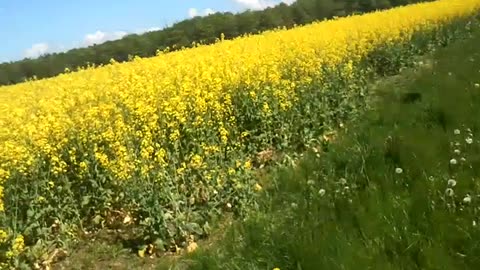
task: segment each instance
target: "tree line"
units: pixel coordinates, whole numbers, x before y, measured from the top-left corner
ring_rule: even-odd
[[[63,52],[46,54],[34,59],[26,58],[22,60],[0,64],[0,85],[7,85],[22,82],[29,78],[35,77],[38,79],[52,77],[64,72],[66,68],[73,70],[90,64],[97,65],[106,64],[112,59],[121,62],[128,61],[134,56],[148,57],[156,54],[157,50],[173,50],[185,47],[190,47],[194,43],[211,44],[223,34],[226,40],[250,33],[256,33],[279,27],[291,27],[310,23],[317,20],[327,19],[336,16],[343,16],[355,13],[360,13],[418,2],[428,1],[430,0],[297,0],[294,4],[288,5],[282,3],[276,6],[259,11],[247,11],[235,14],[229,12],[223,13],[218,12],[204,17],[196,17],[181,21],[161,30],[142,34],[130,34],[118,40],[97,44],[84,48],[78,48]]]

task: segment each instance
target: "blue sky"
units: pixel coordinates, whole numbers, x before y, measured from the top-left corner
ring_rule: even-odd
[[[156,0],[0,0],[0,36],[2,40],[0,48],[0,62],[17,60],[26,57],[34,58],[41,54],[48,52],[62,51],[77,47],[82,47],[97,43],[119,38],[128,33],[139,33],[162,28],[174,22],[189,18],[194,15],[203,16],[215,11],[228,11],[237,12],[247,9],[262,9],[283,2],[291,3],[295,1],[287,0],[283,1],[279,0],[178,0],[174,1]]]

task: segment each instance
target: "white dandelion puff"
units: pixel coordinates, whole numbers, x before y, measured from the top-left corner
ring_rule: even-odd
[[[459,129],[455,129],[454,132],[455,135],[459,135],[461,133]]]
[[[471,202],[471,196],[468,194],[463,198],[463,202],[467,204]]]
[[[341,185],[346,185],[347,184],[347,180],[345,178],[341,178],[340,177],[339,182]]]
[[[396,174],[402,174],[403,173],[403,169],[401,168],[396,168],[395,171]]]
[[[468,144],[472,144],[473,143],[473,139],[469,137],[465,139],[466,143]]]
[[[462,152],[458,149],[455,149],[454,152],[454,153],[458,155]]]
[[[456,165],[457,164],[457,160],[453,158],[453,159],[450,160],[450,164],[452,165]]]
[[[448,185],[448,186],[452,187],[456,186],[457,183],[456,180],[452,179],[449,179],[447,183]]]
[[[319,193],[319,195],[323,197],[326,193],[326,190],[324,189],[320,189],[318,193]]]
[[[454,192],[452,188],[447,188],[445,192],[447,196],[453,196],[454,194]]]

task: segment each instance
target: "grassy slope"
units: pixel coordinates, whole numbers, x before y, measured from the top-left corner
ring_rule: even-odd
[[[275,188],[267,192],[264,207],[248,221],[234,227],[217,249],[195,255],[189,263],[195,269],[290,269],[474,269],[480,262],[480,142],[476,136],[480,131],[480,88],[474,85],[480,82],[480,36],[478,32],[475,38],[454,44],[436,53],[433,58],[433,66],[406,73],[381,85],[377,91],[381,94],[375,108],[366,114],[364,121],[354,123],[323,153],[310,155],[304,158],[296,169],[279,170],[274,177]],[[413,102],[405,101],[406,93],[421,93],[421,99]],[[456,179],[453,196],[446,196],[449,178]],[[472,145],[465,142],[468,137],[474,138]],[[456,158],[457,165],[449,164],[452,158]],[[404,173],[396,174],[395,168],[401,168]],[[461,135],[454,135],[454,129],[460,129]],[[468,193],[472,202],[463,201]],[[455,149],[461,150],[460,154],[453,153]],[[321,189],[325,189],[325,195],[321,196]]]
[[[270,269],[277,267],[284,269],[473,269],[480,261],[480,222],[479,218],[480,196],[480,143],[476,136],[480,131],[480,88],[475,88],[475,83],[480,83],[480,33],[474,38],[454,44],[440,51],[434,56],[433,66],[406,72],[378,86],[379,98],[374,109],[366,113],[364,121],[349,124],[336,141],[319,154],[312,153],[303,158],[296,168],[283,168],[272,175],[273,187],[265,192],[262,208],[249,219],[226,230],[226,235],[209,250],[198,252],[174,265],[163,259],[152,261],[133,258],[119,246],[91,244],[55,268],[62,269],[165,269],[184,269],[188,266],[193,269]],[[445,196],[448,178],[456,178],[455,196]],[[405,93],[421,93],[421,101],[402,103]],[[473,132],[473,144],[467,144],[465,140],[468,136],[467,127]],[[467,193],[471,195],[471,203],[462,202]],[[458,161],[458,165],[449,165],[452,157]],[[396,174],[394,168],[402,168],[404,173]],[[456,128],[462,130],[460,135],[453,134]],[[460,154],[452,152],[458,147]],[[459,142],[459,147],[450,144]]]

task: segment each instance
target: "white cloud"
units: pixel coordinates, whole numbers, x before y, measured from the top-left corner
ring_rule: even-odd
[[[192,18],[198,15],[198,12],[196,8],[189,8],[188,11],[188,15],[191,19]]]
[[[189,8],[188,11],[188,16],[191,18],[198,16],[207,16],[214,13],[216,12],[213,9],[209,8],[203,9],[205,10],[200,11],[195,8]]]
[[[280,1],[268,0],[233,0],[234,2],[238,4],[244,8],[254,10],[262,10],[269,7],[272,7],[280,3],[284,3],[288,5],[289,5],[295,2],[297,0],[284,0]]]
[[[152,32],[161,30],[163,28],[157,27],[151,27],[149,28],[142,32]]]
[[[127,32],[123,31],[107,32],[99,31],[99,30],[94,33],[86,35],[83,42],[83,45],[88,46],[95,44],[99,44],[103,43],[107,41],[119,39],[127,35]]]
[[[49,50],[49,45],[46,43],[39,43],[32,45],[32,47],[28,49],[24,52],[24,56],[27,58],[36,58],[48,52]]]
[[[75,42],[70,45],[60,44],[49,44],[44,42],[40,43],[34,44],[29,48],[24,51],[23,57],[28,58],[36,58],[47,53],[55,53],[64,52],[70,49],[75,48],[79,48],[89,46],[95,44],[100,44],[106,41],[119,39],[130,33],[142,34],[148,32],[158,31],[163,28],[154,26],[149,28],[139,29],[133,32],[118,31],[110,32],[97,31],[93,33],[85,35],[85,36],[82,42]],[[211,9],[206,9],[203,13],[208,13],[213,12]],[[4,62],[9,61],[9,59],[0,59],[0,63]]]
[[[206,17],[207,16],[211,14],[214,14],[215,12],[214,10],[210,8],[205,8],[207,9],[204,9],[203,13]]]

